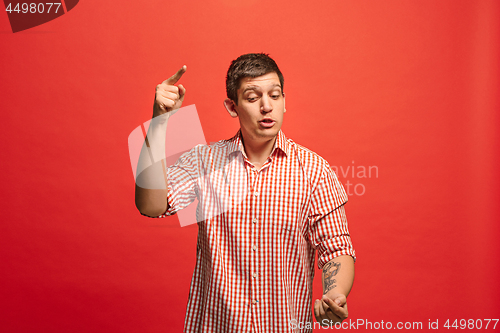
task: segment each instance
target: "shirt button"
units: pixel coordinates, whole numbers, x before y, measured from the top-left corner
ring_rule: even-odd
[[[255,191],[254,194],[254,196],[257,196],[255,197],[259,196],[259,192],[257,191]]]
[[[252,222],[255,224],[256,224],[258,220],[256,219],[258,218],[253,218]]]
[[[256,251],[257,250],[257,246],[254,245],[252,248],[253,251]]]
[[[253,300],[253,302],[251,303],[255,304],[259,302],[258,300]]]
[[[255,279],[257,277],[257,273],[254,273],[253,276]]]

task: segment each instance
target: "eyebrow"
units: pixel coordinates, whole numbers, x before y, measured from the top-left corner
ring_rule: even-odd
[[[242,93],[243,94],[248,91],[251,90],[255,90],[259,91],[261,90],[259,86],[258,86],[252,85],[254,86],[250,86],[246,87]],[[281,90],[281,84],[277,83],[274,84],[270,87],[272,88],[279,87]]]

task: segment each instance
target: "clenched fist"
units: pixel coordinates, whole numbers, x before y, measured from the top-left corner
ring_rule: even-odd
[[[174,84],[179,80],[186,71],[187,67],[185,65],[174,74],[174,75],[167,79],[156,87],[155,100],[153,111],[153,118],[164,114],[171,111],[176,110],[180,108],[184,99],[185,94],[186,90],[182,85],[175,86]]]

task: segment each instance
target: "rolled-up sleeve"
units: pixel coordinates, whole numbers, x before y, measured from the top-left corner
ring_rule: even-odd
[[[313,191],[311,200],[311,208],[308,215],[309,231],[309,239],[312,245],[318,252],[318,268],[322,269],[325,264],[335,258],[342,255],[350,255],[356,260],[355,253],[349,232],[344,206],[348,199],[347,195],[342,184],[338,181],[337,177],[327,163],[323,168],[321,177]]]
[[[172,215],[183,209],[193,202],[197,197],[197,181],[200,177],[200,146],[196,146],[188,152],[181,155],[175,164],[166,168],[167,188],[167,195],[168,209],[162,214],[153,218],[161,218]]]

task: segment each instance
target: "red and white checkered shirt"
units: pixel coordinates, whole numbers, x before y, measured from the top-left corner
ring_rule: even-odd
[[[230,140],[224,140],[210,146],[200,145],[181,156],[175,165],[167,168],[169,209],[162,216],[174,214],[197,198],[199,202],[197,212],[199,230],[198,235],[196,264],[191,284],[185,322],[185,332],[298,332],[292,322],[305,324],[312,321],[312,287],[314,272],[315,251],[318,250],[318,266],[321,270],[323,265],[339,255],[355,256],[349,233],[343,205],[347,202],[347,195],[328,163],[318,155],[288,139],[280,131],[271,155],[259,171],[247,159],[239,133]],[[306,329],[301,332],[312,332]]]

